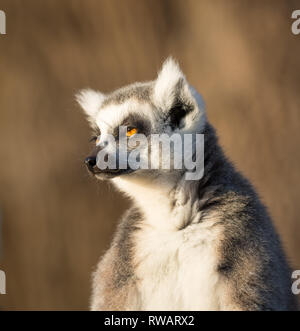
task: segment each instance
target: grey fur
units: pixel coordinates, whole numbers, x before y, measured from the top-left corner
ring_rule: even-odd
[[[127,289],[135,286],[136,281],[131,260],[132,244],[132,234],[138,229],[138,225],[141,220],[141,214],[136,208],[132,208],[126,212],[118,226],[116,234],[110,248],[102,258],[97,270],[94,275],[94,288],[92,301],[96,301],[101,300],[97,303],[100,310],[124,310],[131,305],[130,304],[126,295]]]
[[[110,104],[119,104],[125,102],[126,100],[134,98],[140,101],[145,102],[149,102],[150,100],[150,95],[152,91],[153,83],[154,82],[148,82],[142,83],[138,82],[133,84],[132,84],[119,89],[113,92],[107,96],[103,103],[103,106],[106,106]]]
[[[230,162],[226,159],[217,143],[214,131],[208,123],[206,130],[206,160],[205,175],[202,180],[204,184],[200,186],[199,194],[203,194],[210,186],[219,186],[218,190],[214,194],[213,198],[209,199],[202,208],[207,213],[215,210],[220,216],[220,222],[224,228],[224,237],[220,246],[220,260],[218,266],[218,272],[231,283],[233,299],[243,310],[297,310],[297,301],[291,290],[291,272],[289,268],[278,237],[268,214],[251,185],[241,174],[236,171]]]

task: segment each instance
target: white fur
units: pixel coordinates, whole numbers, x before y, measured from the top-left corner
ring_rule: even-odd
[[[220,239],[221,231],[220,227],[216,226],[217,218],[208,219],[201,223],[197,222],[200,215],[195,207],[188,204],[171,210],[167,184],[162,183],[161,187],[153,186],[142,182],[116,178],[114,181],[117,186],[135,199],[145,216],[145,221],[135,235],[134,266],[138,280],[138,296],[136,300],[139,304],[135,309],[148,310],[219,310],[219,277],[216,269],[218,258],[216,247]],[[178,230],[185,222],[186,218],[193,219],[192,224],[182,230]],[[180,194],[185,195],[180,191],[176,194],[180,201]]]
[[[105,97],[101,92],[95,91],[90,89],[86,89],[81,91],[76,95],[76,99],[88,117],[89,121],[94,122],[97,114]]]
[[[136,272],[137,276],[141,280],[138,286],[141,296],[142,305],[141,309],[146,310],[215,310],[219,309],[218,302],[218,285],[219,277],[216,271],[217,257],[215,250],[215,246],[218,239],[218,233],[206,228],[201,224],[194,224],[183,230],[174,232],[158,230],[154,228],[145,228],[136,234],[136,241],[137,245],[135,253]]]

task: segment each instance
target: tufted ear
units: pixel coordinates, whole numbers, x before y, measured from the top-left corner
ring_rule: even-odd
[[[204,104],[201,97],[194,88],[190,86],[176,61],[172,58],[168,58],[163,65],[154,84],[153,95],[153,101],[155,106],[166,114],[166,117],[169,118],[171,124],[174,128],[186,126],[192,127],[194,122],[201,117],[201,123],[204,118]]]
[[[186,79],[184,75],[179,67],[178,63],[170,56],[163,64],[161,71],[159,73],[154,86],[153,97],[155,105],[159,108],[165,110],[169,110],[172,106],[176,97],[177,92],[179,87],[184,83],[186,83]]]
[[[84,111],[88,118],[89,122],[93,123],[98,112],[105,97],[101,92],[96,91],[89,89],[85,89],[76,94],[76,99],[77,101]]]

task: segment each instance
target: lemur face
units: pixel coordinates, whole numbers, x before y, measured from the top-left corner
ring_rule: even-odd
[[[83,90],[76,96],[79,103],[86,114],[95,134],[92,140],[95,145],[94,152],[84,160],[90,172],[99,178],[112,178],[123,175],[130,176],[155,176],[175,170],[176,150],[172,151],[170,157],[173,162],[170,168],[164,166],[161,154],[161,148],[157,140],[163,137],[181,136],[188,133],[201,133],[205,123],[204,105],[201,97],[187,82],[177,63],[169,58],[164,64],[156,80],[144,83],[136,83],[117,90],[107,95],[91,90]],[[152,159],[156,165],[148,166]]]

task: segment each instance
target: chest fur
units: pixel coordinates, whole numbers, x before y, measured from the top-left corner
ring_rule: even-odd
[[[134,259],[135,271],[138,281],[138,285],[139,301],[141,305],[140,309],[147,310],[214,310],[218,309],[218,283],[219,277],[216,270],[218,261],[217,248],[219,237],[219,230],[207,224],[194,224],[180,231],[159,231],[151,227],[142,229],[135,235],[135,250]]]

